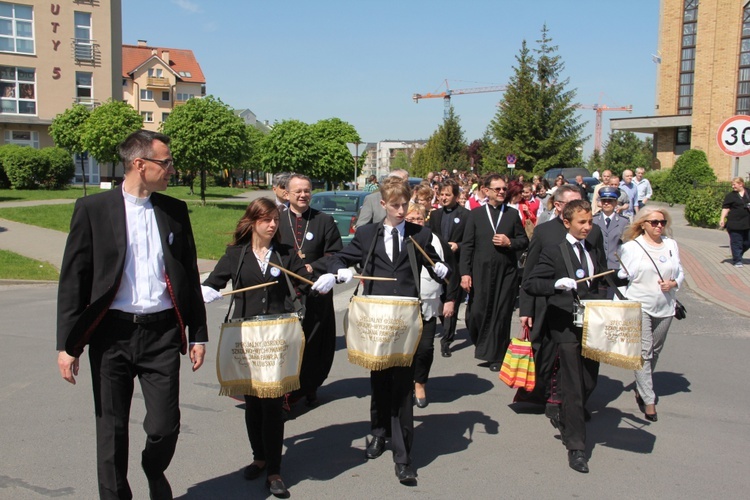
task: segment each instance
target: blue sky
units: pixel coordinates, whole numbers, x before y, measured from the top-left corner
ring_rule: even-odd
[[[207,78],[207,91],[235,108],[249,108],[262,120],[296,119],[309,123],[336,116],[354,125],[365,142],[389,139],[427,139],[443,121],[442,99],[429,99],[413,103],[412,93],[442,92],[445,78],[453,89],[508,84],[523,39],[533,48],[545,22],[565,64],[563,76],[570,79],[569,88],[576,88],[579,104],[633,105],[633,113],[604,112],[603,141],[607,138],[609,118],[650,115],[654,113],[656,66],[652,59],[658,48],[658,0],[500,0],[434,1],[410,0],[263,0],[123,0],[123,43],[132,44],[143,38],[151,45],[193,50]],[[501,92],[454,96],[452,102],[468,141],[481,137],[495,113]],[[585,157],[592,152],[595,116],[593,110],[580,110],[581,119],[587,121]]]

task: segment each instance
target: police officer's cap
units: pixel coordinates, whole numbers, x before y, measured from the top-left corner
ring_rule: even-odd
[[[617,200],[620,195],[620,189],[613,187],[604,187],[599,190],[598,194],[600,199],[612,199]]]

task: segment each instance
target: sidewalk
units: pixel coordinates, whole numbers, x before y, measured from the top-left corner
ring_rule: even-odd
[[[731,257],[727,233],[718,230],[689,227],[684,217],[684,207],[679,205],[673,207],[655,203],[669,211],[673,219],[673,228],[674,236],[679,246],[688,288],[705,300],[744,316],[750,317],[750,261],[745,268],[734,268],[731,264]],[[59,269],[67,236],[65,233],[0,219],[0,249],[9,250],[25,256],[50,263]],[[198,267],[202,275],[213,270],[217,261],[198,259]],[[0,202],[0,208],[18,206],[17,202]],[[68,200],[50,200],[36,204],[68,203]],[[263,195],[259,192],[253,192],[252,198]],[[35,202],[22,202],[28,205]]]

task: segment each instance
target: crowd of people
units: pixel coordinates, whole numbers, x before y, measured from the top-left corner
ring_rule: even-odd
[[[148,438],[141,459],[152,499],[173,498],[165,472],[174,453],[180,426],[178,377],[180,354],[189,353],[194,371],[203,364],[207,339],[205,304],[223,298],[221,291],[230,281],[235,290],[257,284],[263,287],[232,295],[235,319],[304,312],[302,331],[306,340],[297,390],[279,397],[245,396],[245,421],[253,460],[242,470],[245,478],[252,481],[265,473],[268,490],[277,497],[290,496],[281,474],[285,411],[302,401],[312,406],[333,365],[337,328],[331,291],[338,284],[352,281],[356,272],[376,279],[361,282],[366,296],[421,298],[422,334],[410,365],[370,370],[370,433],[364,456],[376,460],[390,443],[397,481],[415,485],[418,475],[411,462],[414,437],[413,409],[429,406],[428,381],[440,322],[440,355],[450,359],[461,305],[476,359],[493,372],[499,371],[512,334],[511,316],[518,307],[521,326],[530,330],[537,363],[537,385],[533,392],[519,391],[515,400],[541,404],[561,435],[570,468],[586,473],[586,402],[596,385],[599,363],[581,356],[581,329],[574,321],[572,305],[577,298],[607,297],[623,286],[626,298],[642,302],[642,369],[635,372],[636,400],[648,421],[658,421],[652,373],[665,342],[683,275],[676,243],[668,237],[671,219],[665,210],[652,208],[639,196],[637,181],[626,173],[620,186],[606,185],[594,193],[579,182],[513,179],[494,173],[479,177],[444,171],[430,174],[421,185],[410,188],[406,171],[394,171],[365,199],[353,240],[345,248],[332,217],[310,207],[312,181],[295,173],[274,176],[274,200],[262,197],[251,202],[237,224],[224,255],[202,285],[199,281],[194,243],[185,203],[161,194],[174,171],[168,136],[139,130],[119,146],[126,173],[121,188],[77,200],[62,265],[58,301],[57,362],[62,377],[74,385],[82,352],[88,346],[94,390],[99,488],[100,498],[133,498],[127,479],[129,413],[135,376],[140,380],[147,411],[143,426]],[[624,192],[635,215],[631,222],[618,207]],[[610,268],[617,280],[597,276]],[[600,211],[595,217],[589,197]]]

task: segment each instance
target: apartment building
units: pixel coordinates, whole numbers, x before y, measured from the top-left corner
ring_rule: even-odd
[[[703,150],[719,179],[726,180],[738,175],[745,177],[750,173],[750,156],[743,156],[737,163],[720,149],[716,137],[721,124],[730,117],[741,114],[750,115],[750,0],[662,0],[660,5],[659,52],[655,58],[658,65],[655,114],[651,116],[611,119],[611,130],[626,130],[653,134],[655,150],[654,168],[671,168],[681,153],[691,148]]]
[[[122,45],[122,85],[123,99],[134,107],[143,116],[144,128],[157,131],[175,107],[184,104],[188,99],[204,97],[206,93],[206,81],[200,66],[191,50],[149,46],[145,40],[139,40],[137,45]]]
[[[122,99],[121,72],[122,17],[120,0],[88,0],[42,1],[17,0],[12,2],[0,1],[0,144],[14,143],[39,148],[55,145],[47,130],[55,117],[77,102],[92,107],[109,99]],[[99,166],[90,158],[87,174],[89,182],[99,182]],[[76,176],[81,181],[80,169]]]

